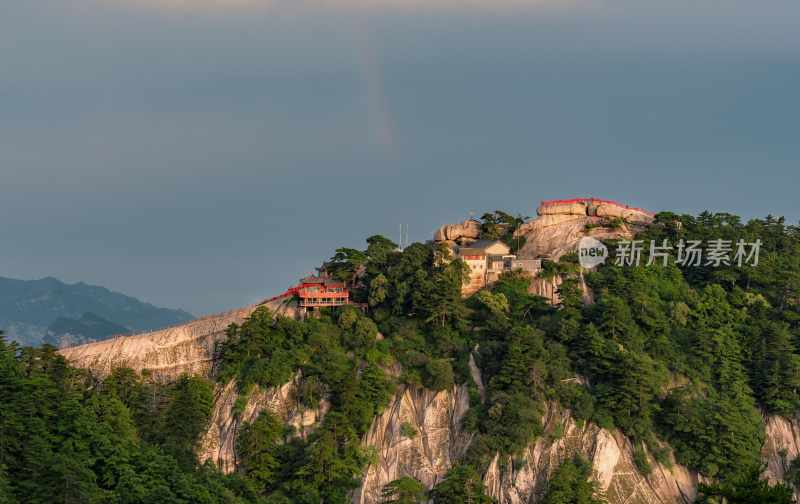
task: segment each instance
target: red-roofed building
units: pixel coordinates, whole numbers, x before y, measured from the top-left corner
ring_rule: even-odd
[[[329,307],[336,306],[350,305],[349,292],[345,282],[321,276],[310,276],[302,279],[296,289],[296,294],[298,298],[298,303],[301,308]]]

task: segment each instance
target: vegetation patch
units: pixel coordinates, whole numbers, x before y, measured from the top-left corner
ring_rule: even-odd
[[[233,411],[240,416],[254,387],[278,387],[294,379],[298,404],[315,409],[324,398],[331,406],[321,423],[303,439],[267,411],[242,429],[236,447],[239,469],[228,477],[196,461],[196,448],[210,421],[215,383],[186,375],[173,384],[161,384],[147,375],[120,368],[103,381],[70,367],[52,347],[32,349],[0,341],[0,501],[33,503],[156,502],[195,503],[346,503],[378,452],[361,444],[375,417],[387,406],[398,384],[445,392],[467,385],[471,404],[462,426],[475,434],[466,456],[430,491],[406,476],[384,488],[386,502],[488,503],[481,475],[496,454],[519,463],[527,446],[545,433],[541,419],[550,406],[561,404],[578,421],[621,430],[635,445],[634,462],[644,474],[656,460],[664,465],[673,458],[719,483],[702,489],[701,499],[727,498],[730,502],[786,502],[786,486],[767,487],[758,481],[764,427],[761,413],[794,416],[800,409],[800,230],[772,217],[745,223],[728,214],[675,215],[663,212],[639,239],[650,240],[762,239],[761,261],[757,267],[605,266],[583,276],[594,294],[595,304],[583,304],[575,255],[544,263],[543,277],[561,279],[557,307],[530,293],[531,278],[519,271],[505,272],[496,283],[465,300],[460,296],[468,268],[440,245],[414,243],[401,251],[385,237],[369,237],[365,250],[339,248],[326,266],[331,274],[350,283],[353,298],[368,308],[345,307],[299,322],[259,308],[242,324],[229,327],[227,340],[218,346],[217,387],[235,380],[240,394]],[[584,460],[567,460],[552,478],[544,503],[597,502]],[[519,222],[502,212],[484,215],[481,230],[484,237],[513,241]],[[468,363],[472,353],[486,386],[483,401],[471,380]],[[412,426],[402,425],[401,435],[413,438]],[[399,378],[387,370],[400,368]]]

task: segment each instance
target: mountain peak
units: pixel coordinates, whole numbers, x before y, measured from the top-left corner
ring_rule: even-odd
[[[59,343],[59,337],[66,333],[60,332],[59,327],[71,327],[74,335],[77,325],[86,330],[86,322],[104,321],[84,334],[89,340],[103,339],[114,334],[149,331],[189,321],[195,317],[185,311],[162,308],[105,288],[81,282],[70,284],[51,276],[36,280],[25,280],[0,278],[0,326],[7,331],[10,338],[28,345],[38,345],[51,333],[55,333],[47,341]],[[58,321],[62,322],[54,331],[51,326]],[[76,341],[85,341],[79,337]]]

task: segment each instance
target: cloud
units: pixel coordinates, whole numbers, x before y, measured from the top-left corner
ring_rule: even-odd
[[[368,113],[368,122],[371,140],[376,142],[382,148],[391,150],[394,145],[394,130],[393,121],[384,87],[384,78],[381,64],[375,44],[371,42],[368,34],[364,32],[359,44],[360,64],[362,78],[366,86],[366,97]]]
[[[506,7],[526,7],[546,5],[563,5],[569,2],[562,0],[318,0],[306,3],[315,3],[325,6],[361,9],[378,8],[412,9],[427,8],[439,8],[454,9],[479,8],[489,10]]]
[[[132,5],[171,10],[229,11],[275,9],[282,10],[308,10],[312,9],[362,11],[387,11],[458,10],[473,10],[477,9],[491,11],[513,8],[521,9],[535,7],[550,6],[554,7],[572,5],[580,0],[104,0],[105,5],[110,2],[128,6]]]

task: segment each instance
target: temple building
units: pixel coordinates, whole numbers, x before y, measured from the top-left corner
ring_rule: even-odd
[[[296,295],[298,299],[298,305],[305,310],[316,308],[341,306],[350,304],[349,291],[345,282],[327,277],[323,276],[310,276],[302,279],[296,289]]]
[[[457,256],[465,262],[470,269],[469,282],[462,287],[462,294],[468,296],[497,281],[503,272],[520,269],[534,276],[541,270],[541,259],[518,259],[504,242],[497,240],[478,240],[455,250]]]

